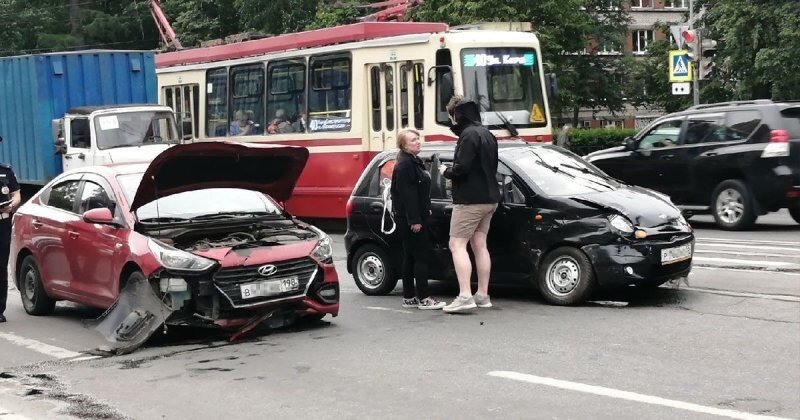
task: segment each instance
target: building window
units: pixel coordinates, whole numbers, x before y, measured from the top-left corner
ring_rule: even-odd
[[[632,50],[634,54],[643,54],[647,52],[647,48],[649,43],[653,40],[653,30],[638,30],[632,32]]]
[[[688,5],[689,1],[687,0],[665,0],[665,8],[688,8]]]
[[[590,129],[591,127],[591,121],[589,120],[582,120],[580,123],[580,128],[586,129]]]
[[[622,48],[617,42],[611,41],[606,41],[598,45],[597,50],[597,54],[602,55],[608,55],[619,54]]]
[[[652,0],[632,0],[631,2],[632,8],[651,8],[653,7],[652,2]]]

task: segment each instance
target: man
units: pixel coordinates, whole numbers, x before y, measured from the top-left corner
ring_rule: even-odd
[[[450,236],[449,247],[451,251],[460,291],[452,303],[442,309],[446,312],[452,313],[465,311],[477,307],[488,308],[492,306],[488,293],[491,262],[487,246],[487,238],[491,219],[500,200],[500,193],[496,178],[498,163],[498,147],[496,139],[490,131],[482,125],[478,104],[472,100],[456,95],[448,103],[447,110],[453,123],[452,131],[459,136],[456,146],[453,165],[449,168],[441,164],[439,170],[444,177],[452,180],[452,197],[454,205],[450,226]],[[468,242],[471,246],[475,259],[478,281],[478,288],[476,294],[472,296],[470,283],[472,266],[466,247]]]
[[[6,306],[8,283],[8,276],[7,269],[11,236],[11,215],[14,209],[18,207],[21,201],[18,181],[10,166],[5,164],[0,164],[0,323],[7,322],[4,313]]]
[[[571,128],[571,124],[565,124],[562,128],[558,136],[557,135],[556,145],[563,148],[568,148],[570,144],[569,137],[569,132]]]

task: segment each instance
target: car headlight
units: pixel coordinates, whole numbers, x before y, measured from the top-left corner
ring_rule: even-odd
[[[634,232],[634,227],[632,223],[626,218],[622,216],[618,215],[612,215],[609,219],[611,226],[620,233],[627,235],[629,235]]]
[[[213,267],[216,263],[215,261],[195,255],[191,253],[174,248],[151,238],[148,241],[148,247],[161,265],[168,270],[198,273],[206,271]]]
[[[320,238],[317,245],[312,252],[311,256],[317,260],[323,262],[332,262],[333,251],[332,246],[332,239],[325,233],[319,229],[313,226],[308,227],[317,234]]]

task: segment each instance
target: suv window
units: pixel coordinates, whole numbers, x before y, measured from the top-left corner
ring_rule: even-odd
[[[79,215],[89,210],[97,208],[108,208],[113,214],[115,205],[106,192],[101,186],[95,183],[86,181],[84,185],[83,191],[81,195],[79,210]]]
[[[727,120],[725,138],[726,141],[731,141],[744,140],[750,137],[750,136],[761,123],[761,116],[760,112],[753,110],[745,110],[741,111],[732,111],[727,113]]]
[[[683,121],[682,119],[670,120],[657,125],[641,138],[638,148],[642,149],[648,149],[670,147],[674,145],[678,142],[681,126]]]
[[[684,144],[688,144],[711,143],[725,141],[726,137],[725,132],[724,120],[722,115],[715,115],[711,116],[706,116],[690,117],[687,126],[686,133],[684,137]]]
[[[78,180],[64,182],[52,187],[48,194],[48,201],[46,205],[74,213],[74,206],[80,181]]]

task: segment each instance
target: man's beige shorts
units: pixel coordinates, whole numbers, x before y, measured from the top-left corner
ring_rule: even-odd
[[[480,232],[488,234],[492,217],[497,208],[497,204],[456,204],[453,210],[450,225],[450,236],[469,239],[476,232]]]

